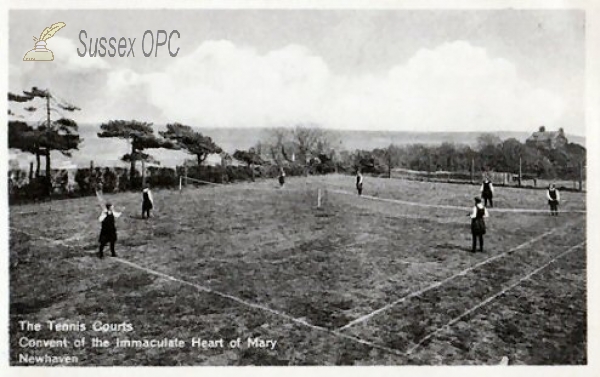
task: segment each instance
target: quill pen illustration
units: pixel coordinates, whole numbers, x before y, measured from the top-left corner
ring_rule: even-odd
[[[41,34],[39,40],[41,41],[45,41],[51,38],[55,33],[66,25],[64,22],[58,22],[53,24],[49,27],[46,27]]]
[[[55,35],[57,31],[58,31],[67,25],[63,22],[57,22],[48,27],[43,30],[39,38],[33,37],[35,44],[34,49],[27,52],[24,57],[22,61],[54,61],[54,56],[52,51],[46,48],[46,41]]]

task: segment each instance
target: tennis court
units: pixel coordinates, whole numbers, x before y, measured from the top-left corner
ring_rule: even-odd
[[[585,195],[573,192],[562,193],[563,203],[559,217],[548,216],[543,191],[509,189],[499,191],[490,215],[484,253],[470,253],[469,208],[479,187],[367,178],[363,198],[353,192],[353,177],[335,176],[292,178],[281,190],[275,181],[227,185],[185,186],[182,191],[155,191],[156,217],[142,221],[139,194],[105,195],[124,215],[118,222],[118,258],[96,259],[99,207],[95,199],[88,198],[16,207],[11,210],[11,262],[20,262],[11,269],[11,323],[20,318],[39,321],[51,318],[86,321],[92,318],[113,322],[130,321],[135,331],[124,335],[131,338],[194,337],[230,339],[256,337],[278,340],[276,349],[153,349],[148,352],[132,349],[78,349],[82,365],[294,365],[367,364],[390,365],[417,364],[494,364],[507,354],[515,364],[544,364],[552,361],[539,350],[562,346],[580,351],[563,361],[568,364],[585,363],[585,238]],[[14,364],[18,347],[13,343],[23,334],[13,325],[11,329],[11,359]],[[125,334],[99,334],[110,340]],[[581,338],[568,338],[574,331],[581,334]]]

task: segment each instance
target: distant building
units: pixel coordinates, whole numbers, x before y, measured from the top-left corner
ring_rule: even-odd
[[[546,131],[545,127],[541,126],[538,131],[533,133],[526,141],[527,146],[528,145],[550,149],[554,149],[563,147],[568,144],[568,140],[565,135],[563,128],[561,128],[557,131]]]

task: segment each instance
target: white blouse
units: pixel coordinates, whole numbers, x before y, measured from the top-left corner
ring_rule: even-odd
[[[153,204],[153,200],[152,193],[149,189],[144,189],[143,192],[148,194],[148,197],[151,203]]]
[[[555,189],[554,191],[556,195],[556,200],[559,201],[560,201],[560,196],[559,191]],[[550,195],[550,190],[547,190],[547,196],[548,200],[552,200],[551,196]]]
[[[470,216],[471,219],[475,219],[477,215],[477,210],[480,209],[484,209],[484,218],[490,217],[489,216],[489,212],[488,214],[487,208],[484,207],[483,204],[480,203],[475,206],[474,206]]]
[[[109,213],[109,211],[107,210],[103,210],[103,211],[99,218],[99,222],[101,222],[106,218]],[[120,217],[122,213],[121,212],[111,211],[115,218],[119,218]]]

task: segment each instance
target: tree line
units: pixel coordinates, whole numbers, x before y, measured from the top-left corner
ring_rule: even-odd
[[[290,175],[324,174],[334,172],[355,173],[358,169],[365,173],[392,176],[392,170],[399,168],[431,172],[440,171],[455,172],[482,171],[511,172],[523,171],[532,177],[574,179],[578,172],[577,166],[585,161],[586,149],[573,142],[557,148],[546,148],[521,142],[513,138],[503,140],[492,134],[481,134],[475,146],[444,143],[437,145],[412,144],[399,146],[392,144],[385,148],[349,151],[344,149],[339,135],[311,123],[297,124],[293,126],[269,129],[259,143],[247,150],[236,150],[232,156],[227,155],[211,138],[197,131],[191,126],[178,123],[168,123],[165,130],[155,134],[153,124],[134,120],[110,120],[101,124],[97,135],[101,138],[116,138],[127,140],[131,150],[120,158],[130,163],[129,179],[125,180],[131,189],[139,188],[141,182],[136,176],[138,162],[160,163],[148,152],[153,149],[162,148],[183,151],[193,156],[198,166],[202,166],[208,155],[217,153],[246,163],[250,179],[254,180],[256,168],[260,166],[273,166],[284,169]],[[69,157],[83,142],[78,133],[78,124],[68,115],[81,109],[48,91],[34,87],[20,94],[8,93],[8,101],[16,106],[21,103],[29,119],[18,115],[9,107],[8,137],[9,147],[35,156],[36,165],[33,177],[47,195],[52,194],[51,163],[51,151],[57,151]],[[41,175],[41,158],[45,159],[45,174]]]
[[[579,144],[571,143],[555,148],[547,148],[539,145],[524,143],[514,138],[502,140],[497,136],[492,134],[483,134],[478,137],[476,146],[443,143],[439,145],[412,144],[403,146],[391,145],[386,148],[380,148],[369,151],[358,150],[353,152],[342,152],[341,163],[346,170],[353,170],[360,169],[365,172],[392,176],[392,169],[399,168],[427,172],[453,172],[462,173],[474,171],[479,172],[503,172],[516,174],[522,172],[529,179],[537,178],[544,179],[579,179],[581,164],[585,164],[586,158],[586,149]]]
[[[44,186],[46,195],[52,194],[51,161],[51,151],[57,151],[70,158],[72,151],[77,150],[83,141],[79,136],[77,123],[62,112],[73,112],[81,109],[60,99],[48,90],[33,88],[20,94],[8,93],[8,103],[27,103],[23,110],[30,114],[27,121],[9,107],[8,114],[10,118],[8,122],[8,141],[9,147],[34,155],[36,159],[35,174],[30,178]],[[97,137],[126,139],[130,146],[130,152],[122,156],[121,160],[130,163],[129,182],[131,190],[136,188],[136,165],[138,161],[160,164],[147,150],[160,148],[182,150],[195,156],[199,166],[211,153],[221,153],[222,149],[209,137],[195,131],[191,127],[177,123],[167,124],[165,130],[155,134],[152,123],[129,120],[111,120],[101,124]],[[44,175],[40,173],[41,157],[45,158],[46,166]],[[38,118],[40,110],[45,110],[43,118]],[[29,103],[37,101],[35,105]],[[57,120],[54,113],[58,113]]]

